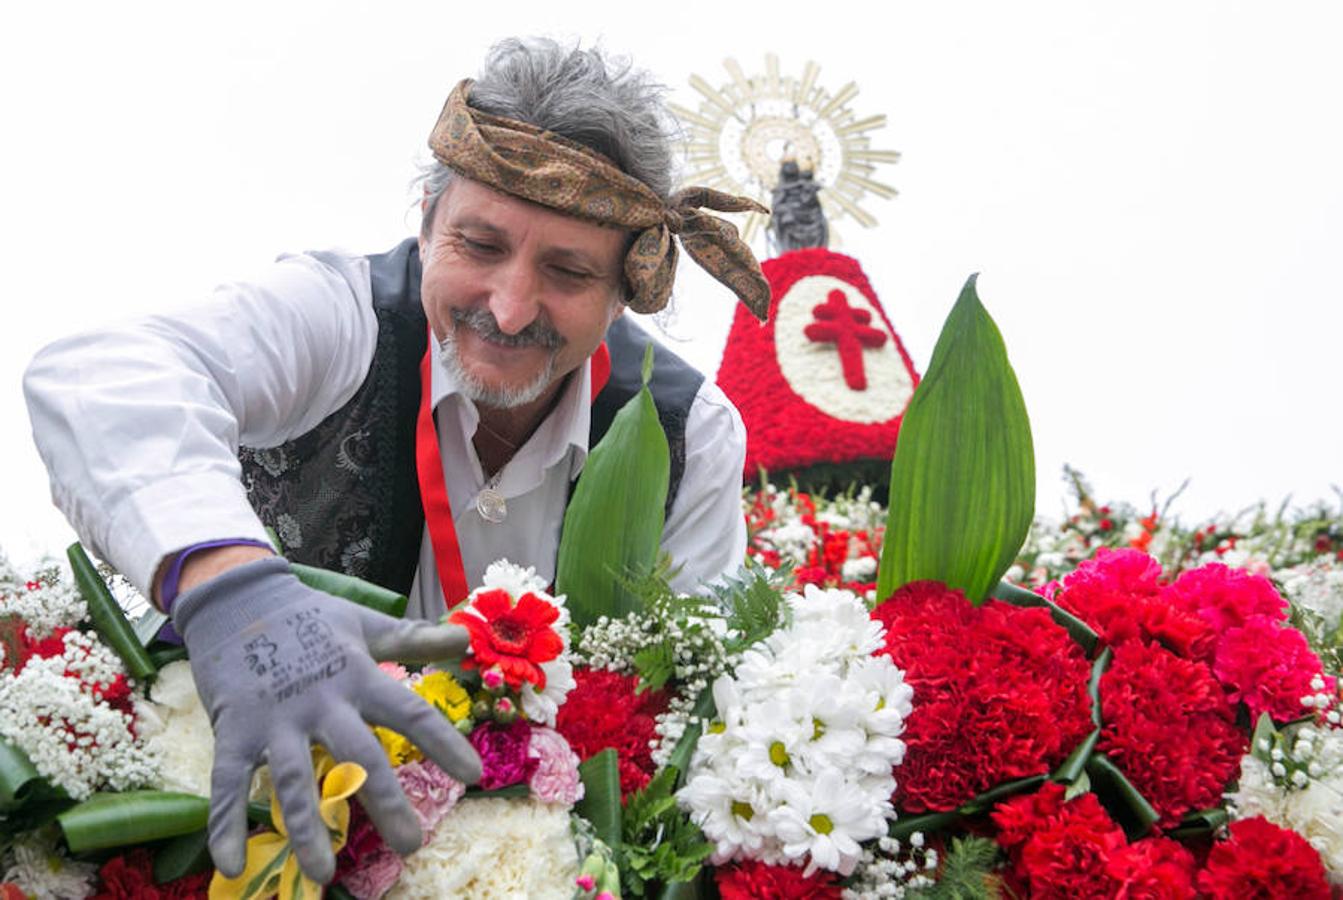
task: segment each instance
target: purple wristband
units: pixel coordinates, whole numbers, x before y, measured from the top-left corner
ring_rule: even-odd
[[[165,574],[160,589],[160,603],[165,613],[171,613],[171,607],[179,592],[179,585],[182,569],[187,558],[198,551],[206,549],[237,545],[262,547],[268,549],[272,549],[270,544],[260,540],[244,538],[233,538],[229,539],[220,539],[191,545],[178,552],[171,565]]]

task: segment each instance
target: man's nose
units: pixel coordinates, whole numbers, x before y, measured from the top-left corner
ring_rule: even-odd
[[[540,308],[540,280],[534,268],[523,260],[514,260],[501,269],[491,292],[489,307],[501,331],[510,335],[519,333],[537,318]]]

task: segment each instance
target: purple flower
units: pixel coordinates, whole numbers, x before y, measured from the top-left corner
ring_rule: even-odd
[[[532,730],[528,722],[520,718],[508,725],[489,723],[479,726],[471,733],[469,740],[480,756],[482,765],[481,789],[491,790],[528,781],[540,761],[530,758],[528,750]]]

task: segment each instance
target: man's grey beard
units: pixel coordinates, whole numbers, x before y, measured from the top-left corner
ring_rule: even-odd
[[[445,369],[460,386],[462,393],[478,405],[500,409],[516,408],[538,400],[552,381],[558,352],[564,343],[563,337],[551,327],[538,319],[516,334],[509,334],[500,330],[494,316],[487,309],[451,309],[453,331],[439,341],[438,356]],[[454,336],[457,328],[469,328],[487,341],[507,347],[539,346],[550,350],[545,366],[532,381],[522,386],[506,387],[490,385],[463,369]]]

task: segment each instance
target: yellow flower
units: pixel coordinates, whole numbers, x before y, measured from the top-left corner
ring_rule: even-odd
[[[451,721],[455,723],[467,717],[471,708],[471,701],[467,692],[450,673],[441,671],[432,671],[423,675],[412,687],[417,694],[444,713]]]
[[[208,900],[258,900],[279,895],[280,900],[320,900],[324,888],[303,874],[291,849],[277,795],[272,795],[271,814],[275,831],[258,834],[248,839],[245,869],[238,877],[230,879],[216,871],[209,888]],[[354,763],[337,763],[323,748],[313,747],[314,774],[321,785],[319,815],[330,833],[333,853],[338,853],[346,843],[350,816],[348,799],[362,786],[366,778],[366,770]]]
[[[397,767],[407,763],[417,761],[423,757],[420,751],[404,736],[388,728],[376,726],[372,729],[380,742],[391,766]]]

